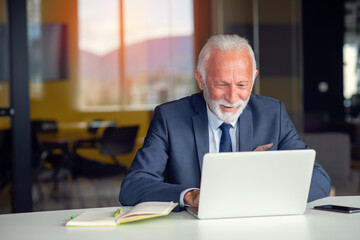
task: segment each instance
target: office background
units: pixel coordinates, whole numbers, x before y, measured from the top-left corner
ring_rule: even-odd
[[[254,92],[279,99],[283,101],[298,131],[314,146],[325,139],[325,148],[341,147],[342,153],[325,169],[341,179],[335,194],[358,194],[358,181],[360,141],[359,100],[360,83],[359,67],[360,1],[339,0],[328,2],[316,2],[308,0],[175,0],[63,0],[59,1],[31,0],[12,1],[0,0],[0,101],[1,115],[0,120],[1,194],[0,209],[1,213],[53,209],[106,206],[117,204],[117,197],[124,172],[118,165],[128,168],[137,150],[141,146],[156,105],[198,92],[193,74],[199,51],[210,35],[222,33],[245,36],[254,48],[260,73],[255,83]],[[117,155],[116,160],[96,147],[81,149],[79,141],[70,140],[65,133],[73,132],[76,137],[89,131],[91,123],[99,123],[98,137],[102,137],[102,131],[114,123],[116,127],[139,126],[132,152]],[[34,156],[36,142],[43,148],[49,140],[46,134],[34,140],[35,122],[56,123],[55,131],[67,137],[66,149],[58,147],[45,150],[51,156],[42,159],[41,166],[36,160],[42,156]],[[58,170],[56,178],[40,175],[39,171],[51,174]],[[87,174],[94,168],[102,172],[101,176]],[[321,134],[342,133],[331,140],[333,136]],[[74,173],[74,161],[78,169]]]

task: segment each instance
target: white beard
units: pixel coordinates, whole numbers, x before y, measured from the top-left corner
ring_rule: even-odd
[[[245,108],[246,107],[250,97],[245,101],[244,101],[240,99],[234,103],[230,103],[227,101],[223,99],[219,100],[212,100],[210,97],[208,89],[206,85],[204,87],[204,97],[211,111],[221,120],[227,123],[233,122],[233,121],[237,120],[242,113]],[[227,112],[223,113],[220,108],[220,104],[221,105],[228,107],[238,107],[238,109],[235,113],[229,112]]]

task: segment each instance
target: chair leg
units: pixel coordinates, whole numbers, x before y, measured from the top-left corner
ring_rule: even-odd
[[[41,182],[36,177],[33,182],[35,190],[36,190],[37,194],[37,198],[34,198],[33,201],[34,210],[36,211],[40,211],[44,210],[45,197],[45,193],[42,187]]]

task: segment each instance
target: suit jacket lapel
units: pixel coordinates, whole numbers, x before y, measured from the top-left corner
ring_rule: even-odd
[[[201,169],[202,165],[203,156],[209,152],[209,144],[208,121],[206,107],[206,103],[201,92],[201,94],[194,95],[192,102],[193,108],[197,114],[192,117],[194,134],[195,134],[195,139],[200,169]],[[252,151],[253,133],[253,124],[251,108],[249,105],[250,101],[249,101],[248,106],[244,110],[239,119],[239,147],[240,151]]]
[[[239,147],[240,151],[251,151],[254,150],[250,148],[252,148],[253,134],[253,128],[252,113],[249,106],[247,106],[244,110],[239,119],[239,124],[240,130],[239,135]]]
[[[202,166],[202,164],[203,156],[207,153],[209,152],[209,143],[208,122],[206,107],[206,104],[202,94],[200,95],[201,96],[197,95],[199,97],[196,99],[194,99],[193,104],[194,109],[197,114],[192,117],[193,127],[194,132],[198,158],[199,162],[200,170]]]

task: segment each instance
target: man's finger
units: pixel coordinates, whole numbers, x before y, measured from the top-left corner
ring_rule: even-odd
[[[273,146],[273,143],[270,143],[265,145],[259,146],[252,151],[265,151],[269,149]]]

